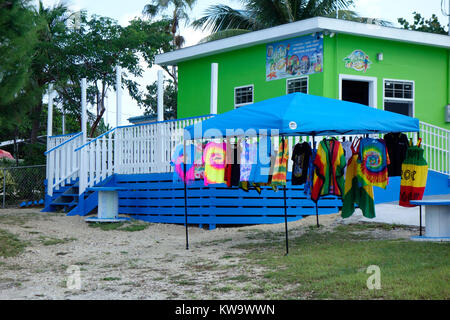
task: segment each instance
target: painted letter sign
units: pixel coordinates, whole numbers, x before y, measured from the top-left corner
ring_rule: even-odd
[[[355,50],[348,56],[344,59],[346,68],[351,68],[357,71],[361,71],[366,72],[372,62],[369,60],[369,56],[364,52],[361,50]]]
[[[323,71],[323,38],[316,36],[309,35],[298,38],[268,44],[266,48],[266,80],[268,81],[281,79],[296,76],[306,75],[321,72]]]

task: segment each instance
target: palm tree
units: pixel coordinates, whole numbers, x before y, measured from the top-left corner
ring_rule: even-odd
[[[205,11],[205,15],[192,23],[193,28],[211,31],[211,35],[202,40],[202,42],[216,40],[227,37],[280,25],[319,16],[334,17],[353,21],[377,23],[383,20],[370,20],[367,18],[361,18],[353,11],[347,9],[354,4],[352,0],[246,0],[242,0],[244,7],[242,10],[234,9],[228,6],[220,4],[211,6]]]
[[[159,14],[164,12],[170,8],[172,12],[170,19],[171,21],[171,32],[173,40],[172,41],[172,45],[174,49],[180,49],[184,45],[185,41],[184,37],[180,35],[179,28],[180,22],[184,20],[185,24],[189,23],[189,16],[187,11],[192,9],[193,5],[195,4],[196,0],[153,0],[150,4],[145,5],[143,10],[143,14],[152,18]],[[168,74],[173,78],[176,89],[178,87],[176,69],[174,65],[171,72],[167,67],[163,67]]]

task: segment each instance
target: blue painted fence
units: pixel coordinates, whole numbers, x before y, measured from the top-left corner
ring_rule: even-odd
[[[218,225],[224,225],[267,224],[284,222],[284,200],[282,187],[276,193],[269,187],[263,187],[260,195],[253,188],[246,192],[236,187],[228,188],[225,184],[204,186],[203,181],[197,181],[187,187],[188,224],[208,225],[211,229]],[[116,175],[114,179],[114,185],[131,189],[127,191],[119,191],[119,213],[129,215],[134,218],[151,222],[184,224],[185,220],[184,197],[184,184],[173,184],[171,173],[158,174]],[[303,186],[291,186],[289,174],[287,189],[287,208],[288,221],[294,221],[308,215],[315,215],[315,204],[304,194]],[[320,214],[337,213],[342,202],[334,196],[321,198],[318,203]]]

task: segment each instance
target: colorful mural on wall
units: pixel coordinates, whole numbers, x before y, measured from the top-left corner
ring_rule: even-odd
[[[369,58],[369,57],[364,51],[360,50],[354,50],[350,55],[345,58],[344,59],[344,60],[346,64],[346,68],[350,68],[359,71],[367,72],[367,71],[372,63]]]
[[[302,37],[268,44],[266,47],[266,80],[268,81],[281,79],[296,76],[306,75],[321,72],[323,71],[323,38],[317,35],[310,35]]]

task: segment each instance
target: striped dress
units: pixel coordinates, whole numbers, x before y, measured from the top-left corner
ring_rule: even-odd
[[[283,145],[283,141],[280,141],[279,148],[275,162],[272,175],[271,185],[274,186],[282,185],[286,185],[287,164],[289,157],[289,148],[288,141],[286,138],[284,141],[284,148]]]

